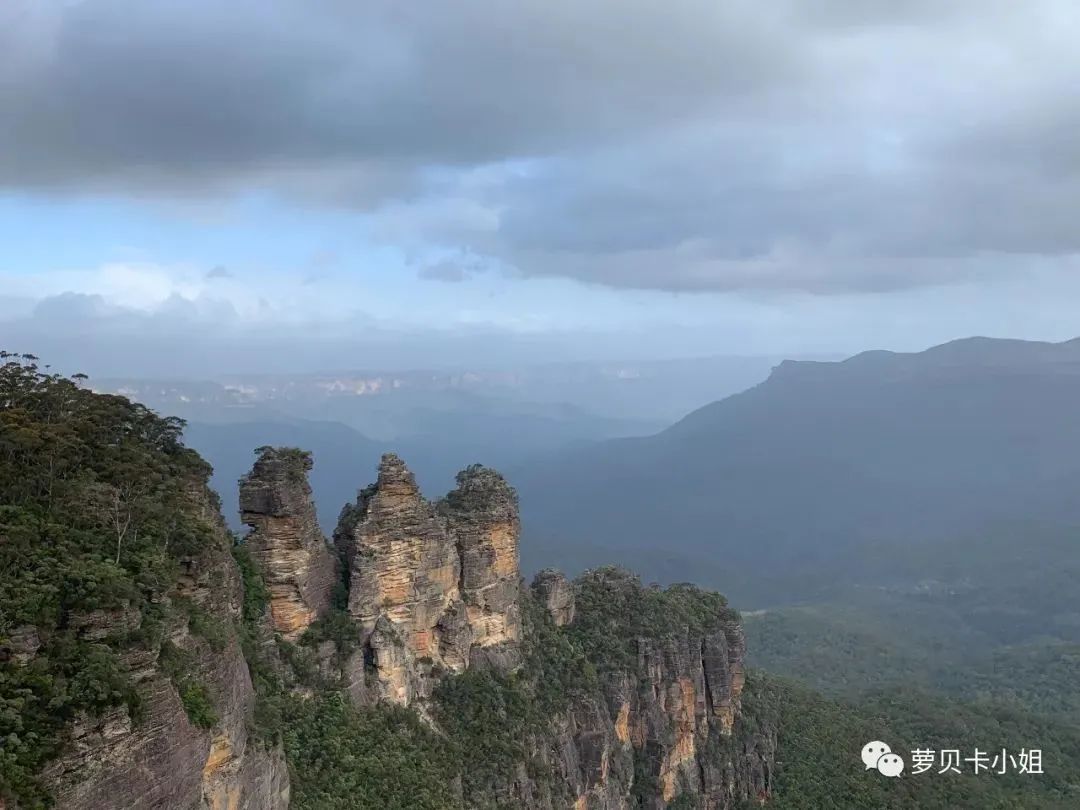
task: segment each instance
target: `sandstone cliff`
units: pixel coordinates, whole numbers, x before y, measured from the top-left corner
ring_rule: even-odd
[[[513,665],[517,644],[521,638],[519,549],[520,523],[517,495],[501,475],[479,465],[474,465],[456,475],[457,486],[438,505],[439,512],[446,517],[448,534],[456,544],[461,566],[460,595],[465,606],[466,620],[472,632],[472,656],[487,656],[497,651],[503,657],[494,659],[504,666]]]
[[[71,810],[287,810],[291,784],[281,746],[266,747],[255,742],[249,732],[256,697],[237,635],[242,595],[239,573],[230,552],[231,541],[215,501],[202,482],[193,482],[188,510],[198,513],[206,529],[205,543],[181,561],[181,578],[160,602],[161,636],[157,636],[149,618],[132,611],[113,611],[78,617],[83,633],[94,639],[145,633],[160,643],[134,646],[124,657],[142,701],[141,716],[134,718],[122,707],[99,716],[75,718],[64,753],[50,765],[43,776],[60,809]],[[199,725],[190,719],[184,701],[195,687],[206,692],[209,716]]]
[[[333,588],[337,578],[335,556],[327,544],[319,527],[307,474],[312,464],[309,454],[294,448],[262,448],[251,472],[240,481],[240,508],[243,522],[252,529],[245,542],[260,565],[270,594],[270,611],[275,630],[286,640],[295,641],[329,606]]]
[[[557,571],[542,571],[533,582],[532,642],[549,645],[531,652],[536,657],[550,656],[561,637],[587,651],[601,670],[591,688],[571,687],[573,697],[548,728],[529,742],[530,765],[510,781],[492,786],[496,793],[517,806],[550,810],[571,805],[576,810],[626,810],[637,807],[660,810],[677,801],[706,810],[727,810],[748,802],[764,802],[772,793],[776,731],[745,722],[740,714],[746,644],[736,614],[725,607],[720,597],[683,585],[664,590],[643,587],[635,576],[617,569],[601,569],[587,573],[570,586]],[[577,622],[556,630],[576,600]],[[548,779],[529,778],[526,774],[547,772]]]
[[[478,657],[500,668],[512,668],[517,662],[517,646],[521,636],[518,547],[520,528],[516,496],[499,474],[476,465],[458,475],[458,487],[439,503],[431,503],[421,495],[413,475],[396,455],[384,455],[375,485],[360,492],[357,502],[344,510],[335,538],[350,568],[348,609],[360,628],[364,656],[374,674],[375,697],[404,705],[428,698],[436,681],[445,673],[461,673]]]
[[[549,568],[541,571],[534,577],[532,588],[538,600],[549,614],[554,624],[561,627],[572,622],[575,614],[575,602],[573,588],[564,575],[559,571]]]

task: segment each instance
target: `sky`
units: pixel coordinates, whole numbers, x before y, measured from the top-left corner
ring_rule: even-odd
[[[555,360],[716,355],[851,353],[870,348],[913,350],[973,334],[1055,340],[1080,336],[1080,136],[1080,10],[1069,0],[819,0],[667,0],[534,0],[408,4],[379,0],[4,0],[0,16],[0,345],[95,374],[181,376],[237,371],[497,365]]]

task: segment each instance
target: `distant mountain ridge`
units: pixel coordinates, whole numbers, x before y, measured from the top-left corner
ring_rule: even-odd
[[[666,576],[701,581],[731,575],[744,586],[730,589],[746,605],[800,599],[848,578],[877,583],[898,576],[913,547],[944,542],[976,542],[979,534],[1029,521],[1071,532],[1080,524],[1080,339],[1053,344],[972,337],[913,354],[867,352],[838,363],[784,361],[762,384],[699,409],[656,436],[603,442],[515,472],[526,505],[525,530],[546,555],[532,564],[591,565],[593,547],[641,569],[638,554],[662,549],[673,559]]]
[[[94,390],[119,393],[166,412],[204,421],[234,421],[254,412],[259,419],[273,412],[302,418],[341,421],[372,437],[389,438],[416,433],[412,411],[466,412],[504,416],[512,414],[580,422],[608,436],[641,434],[658,430],[699,405],[741,390],[764,379],[778,358],[766,356],[721,356],[617,362],[558,362],[502,368],[486,368],[316,371],[297,373],[261,374],[239,373],[207,380],[149,379],[94,379]]]

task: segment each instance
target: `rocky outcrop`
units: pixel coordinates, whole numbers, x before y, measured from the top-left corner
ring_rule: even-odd
[[[595,691],[578,694],[552,725],[551,735],[536,739],[532,747],[539,764],[531,769],[551,772],[568,793],[544,795],[542,785],[519,781],[506,786],[505,800],[517,806],[547,810],[568,806],[581,810],[625,810],[638,807],[660,810],[682,798],[692,807],[723,810],[765,800],[772,794],[776,730],[744,723],[740,715],[744,673],[745,640],[735,614],[722,607],[701,617],[696,628],[685,624],[676,606],[702,592],[684,589],[673,593],[644,588],[636,577],[614,568],[588,572],[569,588],[589,592],[584,608],[578,600],[578,619],[607,641],[617,640],[628,651],[623,665],[605,667]],[[554,600],[557,609],[552,610],[551,594],[563,592],[567,584],[559,572],[547,571],[536,577],[531,593],[556,626],[567,603],[563,597]],[[620,603],[620,609],[638,610],[651,603],[652,618],[626,640],[618,637],[635,626],[634,616],[612,615],[618,624],[609,629],[592,614],[604,602]],[[710,609],[718,603],[700,603]],[[572,637],[583,638],[570,627]]]
[[[236,632],[241,613],[242,591],[239,574],[229,549],[231,541],[212,495],[201,485],[192,487],[192,499],[187,508],[204,519],[209,542],[194,556],[182,560],[182,573],[173,589],[163,597],[162,611],[167,617],[161,646],[135,646],[123,657],[142,702],[141,717],[134,721],[125,707],[114,709],[98,717],[80,716],[74,721],[64,753],[47,767],[43,777],[58,806],[67,810],[146,810],[171,807],[180,810],[287,810],[290,792],[288,771],[282,749],[261,747],[249,734],[256,697]],[[144,619],[137,611],[121,610],[110,613],[97,612],[77,618],[84,638],[95,639],[143,630]],[[181,683],[197,683],[204,687],[215,717],[207,728],[191,722],[182,702]],[[211,640],[193,631],[189,617],[197,612],[216,628]]]
[[[503,669],[517,664],[517,648],[521,633],[518,548],[520,529],[516,496],[500,475],[477,465],[458,475],[458,487],[437,505],[423,498],[411,473],[400,458],[388,453],[381,461],[376,484],[360,492],[356,503],[345,508],[334,538],[350,567],[349,611],[360,627],[365,657],[373,671],[377,697],[404,705],[428,697],[436,680],[444,673],[460,673],[479,657]]]
[[[268,448],[262,448],[251,472],[240,480],[240,505],[242,521],[251,528],[246,541],[253,557],[259,564],[270,593],[270,612],[275,630],[288,641],[294,641],[328,608],[336,578],[336,557],[323,536],[318,524],[311,490],[307,478],[312,463],[309,453],[290,448]]]
[[[704,636],[693,635],[671,638],[641,638],[637,645],[636,684],[629,677],[617,682],[612,692],[617,698],[616,737],[633,745],[636,755],[646,757],[649,770],[656,774],[661,799],[666,802],[683,793],[702,797],[707,807],[726,807],[723,801],[730,784],[727,779],[713,780],[703,766],[709,762],[707,748],[733,733],[743,682],[743,658],[745,646],[739,625],[726,625]]]
[[[512,667],[521,636],[519,547],[520,523],[517,495],[498,472],[475,464],[456,476],[457,486],[438,505],[439,512],[446,517],[448,533],[456,545],[461,565],[460,596],[465,608],[465,621],[471,632],[471,655],[489,656],[494,653],[501,657],[499,664]]]
[[[575,600],[572,586],[560,571],[548,568],[539,572],[534,578],[531,586],[536,597],[551,617],[553,622],[557,626],[563,626],[572,622],[575,614]]]

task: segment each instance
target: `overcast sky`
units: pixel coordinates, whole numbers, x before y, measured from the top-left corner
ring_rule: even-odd
[[[1080,335],[1080,10],[1072,0],[665,0],[537,0],[407,3],[390,0],[3,0],[0,17],[0,344],[101,373],[191,373],[206,369],[478,364],[589,357],[852,352],[871,347],[915,349],[971,333],[1058,340]]]

